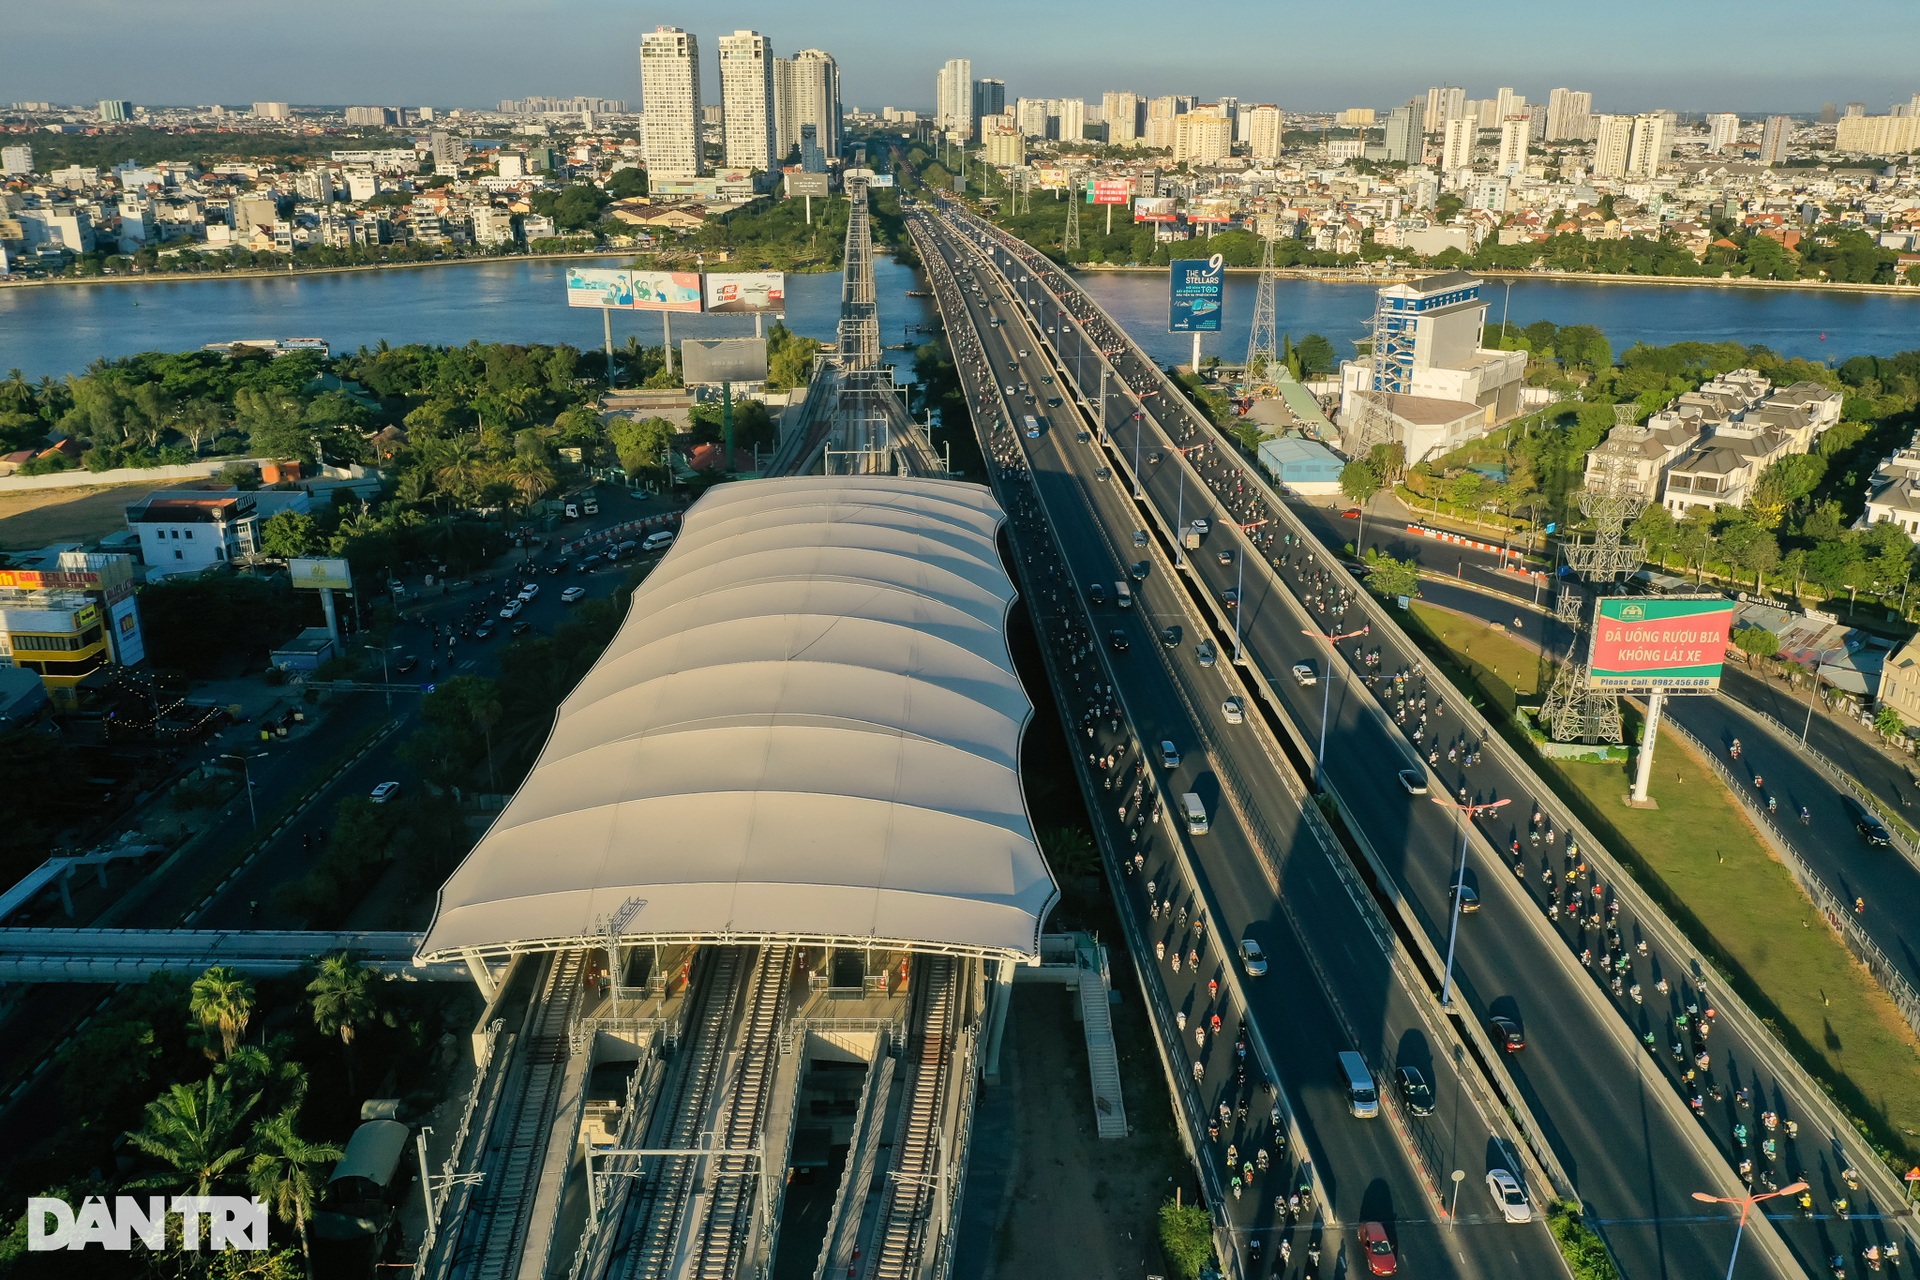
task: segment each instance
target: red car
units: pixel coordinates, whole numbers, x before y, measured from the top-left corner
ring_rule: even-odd
[[[1342,518],[1359,519],[1360,515],[1360,511],[1357,507],[1343,510],[1341,513]]]
[[[1376,1221],[1363,1222],[1358,1229],[1358,1238],[1371,1275],[1377,1277],[1389,1277],[1397,1274],[1397,1261],[1393,1248],[1383,1224]]]

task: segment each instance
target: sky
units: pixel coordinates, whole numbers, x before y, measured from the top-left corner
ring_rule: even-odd
[[[1163,0],[897,0],[712,0],[639,4],[623,0],[331,0],[319,5],[277,0],[66,0],[14,7],[7,20],[9,57],[5,99],[85,102],[118,97],[149,104],[251,103],[490,106],[505,97],[590,95],[639,101],[637,40],[655,25],[682,25],[700,38],[707,101],[717,101],[716,36],[744,27],[770,36],[779,55],[818,46],[838,59],[846,105],[931,108],[937,68],[949,57],[971,57],[975,76],[1004,79],[1009,96],[1098,98],[1105,89],[1236,97],[1301,110],[1390,105],[1443,82],[1482,98],[1504,85],[1541,102],[1556,84],[1593,91],[1596,111],[1817,111],[1823,102],[1862,101],[1874,114],[1920,90],[1920,7],[1911,0],[1832,0],[1813,9],[1776,0],[1710,5],[1698,0],[1616,0],[1606,5],[1496,3],[1492,0],[1373,0],[1365,6],[1268,0],[1186,7]]]

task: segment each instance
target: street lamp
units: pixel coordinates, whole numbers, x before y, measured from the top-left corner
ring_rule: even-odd
[[[1722,1197],[1698,1191],[1691,1193],[1694,1200],[1706,1203],[1719,1203],[1740,1206],[1740,1215],[1734,1245],[1727,1272],[1727,1280],[1731,1280],[1746,1222],[1753,1207],[1765,1200],[1799,1193],[1807,1188],[1808,1184],[1804,1181],[1798,1181],[1780,1188],[1759,1194],[1736,1197]]]
[[[1323,709],[1314,779],[1316,789],[1323,789],[1324,757],[1330,702],[1330,686],[1335,674],[1334,669],[1338,656],[1337,642],[1345,639],[1368,635],[1370,629],[1364,625],[1360,630],[1348,633],[1328,634],[1309,629],[1303,630],[1302,634],[1328,642],[1330,658],[1327,667],[1323,689]]]
[[[253,786],[250,776],[250,759],[260,758],[267,753],[249,754],[223,753],[219,758],[229,760],[236,760],[242,763],[245,787],[248,795],[251,825],[257,828],[258,824],[257,810]]]
[[[398,645],[381,646],[371,645],[361,645],[365,651],[377,651],[381,654],[383,669],[383,679],[386,706],[390,711],[392,707],[392,694],[389,656],[391,652],[402,647]]]
[[[1451,996],[1451,979],[1464,884],[1464,870],[1472,820],[1479,812],[1489,812],[1509,804],[1509,798],[1483,803],[1460,803],[1438,797],[1429,797],[1434,803],[1453,809],[1462,814],[1462,845],[1451,892],[1449,936],[1440,1004],[1442,1008],[1450,1008]]]
[[[1143,497],[1140,466],[1140,452],[1143,429],[1142,414],[1136,411],[1133,415],[1135,428],[1133,477],[1134,483],[1134,499],[1139,502]]]
[[[1243,594],[1246,555],[1244,551],[1236,557],[1236,576],[1234,622],[1235,663],[1244,665],[1241,629],[1241,616],[1245,609]],[[1268,522],[1264,519],[1236,525],[1246,535]],[[1249,535],[1249,546],[1254,545]]]
[[[1464,1180],[1466,1175],[1464,1170],[1456,1169],[1451,1172],[1452,1189],[1448,1213],[1450,1231],[1457,1226],[1457,1198],[1460,1185]]]
[[[1803,726],[1802,742],[1803,748],[1807,747],[1815,696],[1819,685],[1821,672],[1824,668],[1826,657],[1837,650],[1843,650],[1845,646],[1837,646],[1823,651],[1817,656],[1815,669],[1809,692],[1806,720]]]

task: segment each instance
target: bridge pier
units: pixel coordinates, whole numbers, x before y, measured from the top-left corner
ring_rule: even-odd
[[[467,967],[484,1000],[491,1004],[498,994],[500,984],[486,960],[476,954],[468,954],[466,958]]]
[[[999,1084],[1001,1051],[1006,1020],[1009,1009],[1014,975],[1014,963],[1003,956],[994,962],[994,980],[988,990],[987,1037],[983,1061],[983,1077],[990,1084]]]

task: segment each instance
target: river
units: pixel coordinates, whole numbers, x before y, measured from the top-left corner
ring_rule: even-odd
[[[140,282],[0,288],[0,374],[17,367],[31,379],[82,372],[94,359],[152,350],[178,350],[242,338],[319,337],[338,355],[380,342],[461,345],[468,342],[567,343],[597,351],[604,341],[599,311],[566,306],[563,259],[507,259],[414,268],[223,279],[157,277]],[[788,274],[786,324],[797,332],[831,342],[835,337],[841,290],[840,273]],[[916,286],[912,271],[885,254],[875,255],[875,282],[884,345],[907,340],[903,325],[926,323],[931,303],[904,294]],[[674,315],[674,338],[752,335],[753,319],[735,315]],[[612,312],[614,343],[636,334],[643,344],[658,345],[663,329],[659,312]],[[889,352],[888,361],[910,367],[911,352]],[[596,265],[618,266],[620,259],[601,258]]]
[[[327,339],[336,354],[374,343],[564,342],[595,349],[602,343],[599,314],[565,306],[562,260],[509,259],[441,266],[277,277],[154,279],[114,284],[0,288],[0,371],[18,367],[31,378],[80,372],[95,358],[253,337],[313,336]],[[1838,361],[1855,354],[1887,354],[1920,347],[1920,297],[1826,291],[1588,283],[1559,280],[1514,280],[1509,305],[1505,280],[1488,281],[1484,291],[1496,322],[1504,307],[1515,325],[1539,320],[1596,325],[1607,334],[1617,355],[1635,340],[1661,344],[1690,339],[1764,344],[1783,354]],[[1371,286],[1283,278],[1277,284],[1278,328],[1297,339],[1313,331],[1331,338],[1341,356],[1351,356],[1375,296]],[[1185,362],[1191,338],[1167,334],[1165,273],[1087,272],[1079,277],[1090,292],[1161,362]],[[840,275],[789,275],[787,324],[798,332],[831,341],[837,321]],[[876,287],[885,344],[905,341],[904,325],[927,320],[927,301],[904,296],[914,275],[886,255],[876,255]],[[1203,351],[1232,361],[1245,355],[1256,288],[1254,276],[1229,276],[1223,333],[1203,337]],[[751,319],[735,316],[675,316],[675,337],[751,334]],[[658,313],[615,312],[615,343],[632,333],[651,345],[661,341]],[[889,352],[887,358],[904,366],[910,353]]]

